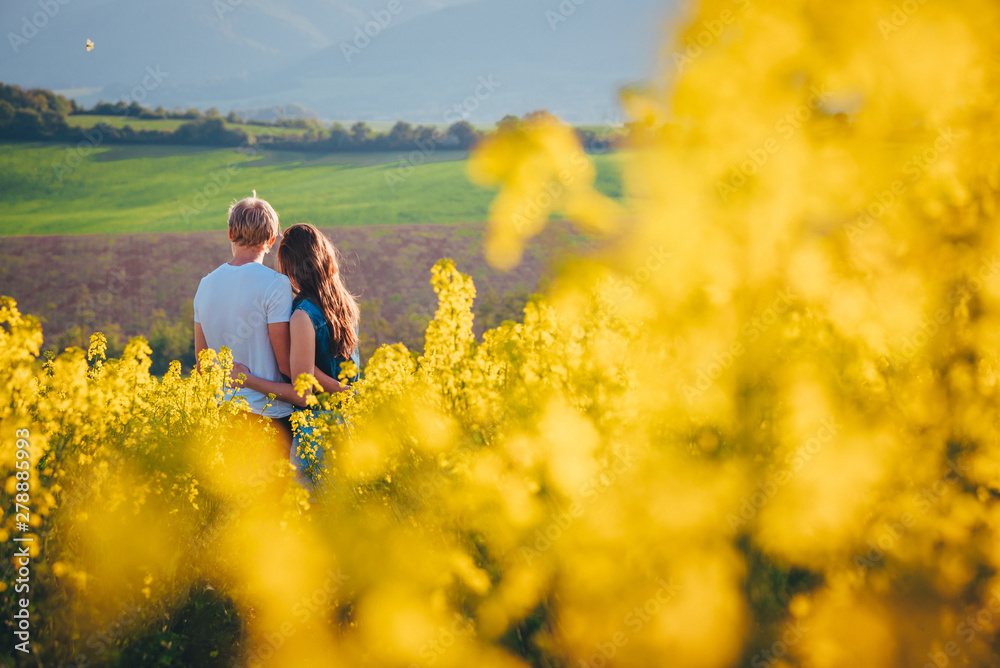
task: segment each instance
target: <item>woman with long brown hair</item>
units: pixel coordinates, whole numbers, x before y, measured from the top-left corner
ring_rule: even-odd
[[[342,364],[351,361],[359,368],[358,331],[360,312],[355,298],[347,289],[342,279],[336,250],[327,237],[311,224],[296,224],[285,231],[277,253],[277,269],[289,278],[294,295],[290,323],[290,383],[275,382],[252,376],[243,364],[234,364],[233,377],[245,374],[244,386],[265,394],[274,394],[276,398],[302,408],[307,407],[307,394],[299,396],[292,383],[302,374],[316,375],[317,368],[330,378],[323,387],[329,393],[348,390],[348,386],[338,382]],[[297,451],[300,438],[296,438],[291,457],[300,470],[307,468],[303,453]]]

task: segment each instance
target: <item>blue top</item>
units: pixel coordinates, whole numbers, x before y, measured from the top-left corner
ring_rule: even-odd
[[[333,356],[330,351],[331,343],[331,333],[329,325],[321,308],[312,301],[307,298],[299,296],[294,299],[292,307],[292,313],[298,310],[306,312],[309,316],[316,332],[315,351],[315,366],[335,380],[339,380],[342,364],[347,361],[352,361],[360,371],[360,357],[357,347],[349,359],[342,358]],[[360,377],[356,374],[349,382],[354,382]]]

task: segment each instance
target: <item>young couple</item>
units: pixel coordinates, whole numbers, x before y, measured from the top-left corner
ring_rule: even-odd
[[[229,207],[229,234],[233,258],[201,280],[194,302],[195,352],[230,347],[235,362],[233,378],[242,372],[246,377],[245,385],[234,394],[245,398],[251,411],[278,428],[284,453],[301,471],[306,464],[294,443],[290,417],[295,407],[302,408],[307,405],[306,395],[297,395],[293,383],[301,373],[314,376],[326,392],[333,393],[349,389],[338,381],[342,364],[349,360],[359,367],[358,342],[359,307],[341,279],[335,248],[328,239],[311,224],[296,224],[285,232],[277,250],[277,272],[264,266],[262,261],[281,233],[278,216],[270,204],[254,195]]]

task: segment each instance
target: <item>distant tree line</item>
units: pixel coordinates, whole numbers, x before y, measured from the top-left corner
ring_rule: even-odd
[[[415,126],[399,120],[388,132],[377,133],[365,122],[356,122],[348,128],[337,122],[327,129],[317,119],[279,117],[267,122],[255,119],[245,121],[234,110],[224,117],[215,107],[204,112],[197,109],[167,111],[162,106],[151,110],[135,102],[99,102],[89,109],[78,106],[76,102],[44,89],[23,90],[19,86],[0,84],[0,140],[47,141],[72,143],[99,133],[101,144],[173,144],[230,147],[252,144],[272,149],[324,152],[371,152],[425,150],[432,146],[463,150],[471,149],[484,135],[467,121],[460,121],[443,130],[432,126]],[[174,130],[136,130],[127,124],[119,128],[100,122],[89,128],[70,126],[65,118],[70,115],[115,116],[140,120],[172,119],[188,121]],[[612,147],[621,141],[621,137],[603,137],[590,130],[577,129],[581,141],[587,149],[599,152]],[[300,133],[250,133],[233,125],[246,125],[304,130]],[[499,124],[519,122],[517,118],[509,116]]]
[[[41,89],[23,90],[19,87],[0,84],[0,138],[50,139],[59,138],[67,132],[68,126],[65,119],[76,107],[75,103],[50,91]]]
[[[69,113],[76,115],[115,116],[128,117],[143,120],[195,120],[223,118],[218,109],[213,107],[203,112],[197,108],[168,110],[161,106],[151,109],[142,106],[137,102],[126,105],[124,101],[113,103],[100,101],[90,109],[79,107],[71,100],[72,107]],[[237,111],[232,111],[224,118],[227,123],[271,127],[301,129],[322,129],[322,124],[316,119],[301,117],[288,117],[276,113],[273,119],[266,121],[256,118],[243,118]],[[299,105],[288,105],[289,109]],[[254,111],[259,114],[259,110]]]
[[[247,141],[248,136],[245,132],[228,128],[223,118],[207,116],[196,110],[185,111],[183,117],[193,119],[173,131],[135,130],[129,126],[118,128],[99,123],[88,129],[68,125],[66,118],[69,114],[114,115],[139,119],[152,119],[164,117],[135,103],[126,106],[122,101],[116,104],[99,103],[89,110],[81,108],[73,101],[44,89],[23,90],[18,86],[0,84],[0,139],[34,141],[52,141],[73,143],[98,134],[102,143],[151,144],[186,144],[228,146],[239,146]]]

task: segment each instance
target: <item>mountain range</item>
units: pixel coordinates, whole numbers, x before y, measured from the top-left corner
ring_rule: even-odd
[[[54,89],[86,106],[98,101],[136,100],[147,106],[217,108],[223,111],[295,104],[311,109],[324,119],[448,123],[460,120],[487,124],[505,116],[544,108],[572,122],[597,123],[615,118],[618,89],[653,77],[659,65],[658,48],[676,9],[673,0],[207,0],[3,0],[0,9],[5,44],[0,44],[0,82]],[[87,39],[95,43],[92,52],[83,48]]]

